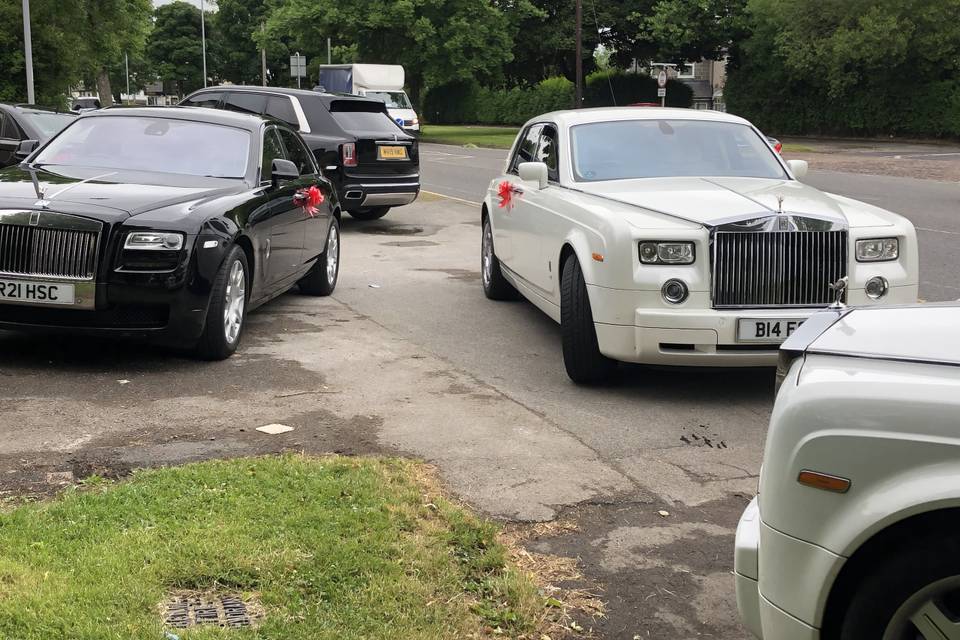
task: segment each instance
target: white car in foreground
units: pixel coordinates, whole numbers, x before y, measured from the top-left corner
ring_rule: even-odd
[[[482,208],[482,284],[488,298],[515,299],[517,291],[561,324],[565,366],[574,382],[597,382],[611,373],[615,361],[673,365],[740,366],[774,365],[779,344],[817,309],[834,302],[832,284],[847,276],[846,303],[916,303],[918,290],[918,250],[915,229],[907,219],[871,205],[819,191],[798,181],[807,172],[805,161],[783,161],[757,129],[744,119],[717,112],[652,108],[611,108],[555,112],[533,119],[520,131],[502,175],[490,184]]]
[[[737,529],[735,559],[737,598],[742,620],[755,635],[767,640],[952,640],[960,639],[960,305],[932,305],[908,307],[833,309],[817,313],[783,345],[778,373],[779,390],[768,433],[758,496],[747,508]]]

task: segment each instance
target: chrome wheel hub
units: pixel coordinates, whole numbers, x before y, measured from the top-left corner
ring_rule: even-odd
[[[337,276],[339,260],[339,238],[338,227],[334,224],[330,228],[326,250],[326,269],[327,281],[332,285],[335,281]]]
[[[960,583],[960,576],[952,576],[932,583],[911,596],[894,614],[883,636],[883,640],[960,640]]]
[[[484,224],[482,240],[482,275],[484,284],[488,286],[492,278],[493,260],[493,248],[492,233],[489,222]]]
[[[231,345],[237,341],[242,327],[245,308],[245,277],[243,264],[237,259],[233,264],[228,275],[224,308],[224,333],[227,343]]]

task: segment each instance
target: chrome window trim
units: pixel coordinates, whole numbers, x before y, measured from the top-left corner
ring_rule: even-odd
[[[290,100],[298,120],[300,133],[304,133],[308,134],[312,132],[308,122],[304,111],[298,98],[294,96],[287,96]],[[278,96],[283,94],[274,94]]]

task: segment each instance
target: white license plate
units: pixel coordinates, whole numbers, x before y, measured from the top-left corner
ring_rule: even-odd
[[[0,278],[0,303],[18,303],[69,305],[75,304],[75,286],[72,284],[53,282],[10,280]]]
[[[783,342],[798,328],[802,325],[804,319],[791,318],[787,319],[755,318],[743,318],[738,320],[738,342],[749,342],[777,344]]]

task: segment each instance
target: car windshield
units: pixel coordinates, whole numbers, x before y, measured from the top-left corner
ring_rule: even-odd
[[[593,123],[574,126],[570,131],[574,173],[578,181],[595,181],[663,177],[705,176],[785,179],[787,175],[768,144],[750,126],[728,122],[677,119],[642,119]]]
[[[246,174],[251,134],[245,130],[215,124],[166,118],[125,116],[82,117],[45,147],[34,160],[35,164],[44,165],[92,167],[222,178],[243,178]]]
[[[399,109],[412,109],[410,103],[405,93],[401,91],[390,92],[386,91],[369,91],[365,93],[365,97],[378,100],[385,103],[388,108]]]
[[[71,114],[36,112],[23,112],[21,115],[22,119],[27,121],[43,134],[45,138],[51,137],[65,127],[76,118]]]

